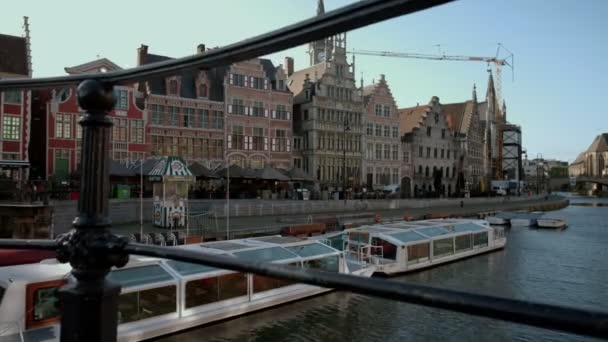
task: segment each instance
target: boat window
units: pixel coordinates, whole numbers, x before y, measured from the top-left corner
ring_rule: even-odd
[[[468,250],[472,248],[472,236],[469,234],[465,235],[463,235],[455,237],[455,241],[456,249],[457,252]]]
[[[171,280],[173,279],[170,274],[165,271],[160,265],[155,264],[146,266],[115,270],[109,273],[108,277],[110,281],[120,284],[123,288],[161,282]]]
[[[444,235],[449,233],[448,231],[442,228],[438,227],[430,227],[428,228],[416,229],[416,231],[423,234],[427,236],[432,236],[430,237]]]
[[[382,248],[372,248],[371,253],[372,255],[381,256],[385,259],[390,259],[395,260],[396,256],[397,246],[387,241],[377,237],[372,237],[372,246],[379,247]]]
[[[0,303],[2,303],[2,300],[5,292],[5,288],[4,288],[0,286]]]
[[[479,225],[480,224],[468,223],[462,223],[464,224],[460,224],[453,226],[453,231],[457,232],[474,231],[479,231],[486,230],[489,228]]]
[[[252,261],[269,262],[286,259],[296,258],[297,256],[292,253],[281,247],[271,247],[267,248],[263,248],[257,249],[238,252],[235,252],[234,255],[240,258]]]
[[[407,232],[402,232],[394,234],[391,234],[390,236],[399,240],[405,243],[413,241],[426,240],[429,238],[423,236],[419,234],[414,231],[405,231]]]
[[[367,244],[369,240],[369,233],[365,232],[349,232],[348,237],[349,241],[360,242],[358,243],[363,243]]]
[[[182,276],[185,276],[193,274],[211,272],[219,269],[213,267],[202,265],[184,262],[172,260],[167,260],[167,264]]]
[[[433,241],[433,256],[435,257],[453,254],[454,243],[453,238],[449,238],[436,240]]]
[[[269,277],[257,275],[253,274],[253,293],[257,293],[291,285],[294,283],[292,281]]]
[[[30,284],[27,285],[27,304],[26,302],[27,311],[26,328],[38,327],[53,323],[59,320],[60,314],[60,305],[59,288],[65,284],[65,280],[55,280],[57,281],[52,281]]]
[[[245,274],[241,273],[233,273],[220,276],[193,280],[186,283],[186,308],[190,308],[216,302],[223,300],[239,297],[247,295],[247,278]]]
[[[335,249],[342,251],[344,250],[344,241],[345,235],[341,234],[339,235],[338,235],[331,237],[328,238],[331,247],[332,247]]]
[[[308,260],[303,262],[303,267],[306,268],[319,269],[324,271],[335,272],[339,272],[339,263],[338,256],[330,256],[319,259]]]
[[[127,293],[121,294],[118,300],[118,320],[119,324],[127,323],[149,318],[176,312],[176,286],[172,285],[163,287]]]
[[[414,264],[423,261],[428,260],[429,256],[430,248],[430,243],[426,242],[428,243],[423,243],[407,246],[408,256],[408,264]]]
[[[298,255],[299,256],[304,258],[324,254],[332,253],[336,251],[320,243],[311,243],[313,244],[300,245],[296,246],[284,247],[289,251]]]
[[[478,233],[473,235],[473,242],[475,247],[484,247],[488,245],[488,233],[486,232],[481,232],[483,233]]]

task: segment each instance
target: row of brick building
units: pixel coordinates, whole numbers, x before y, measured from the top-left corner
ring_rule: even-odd
[[[409,196],[428,193],[452,194],[464,188],[481,184],[491,172],[491,138],[488,134],[492,119],[500,115],[493,104],[493,82],[490,76],[485,102],[478,103],[474,88],[472,99],[465,102],[443,105],[436,96],[426,105],[399,109],[384,74],[370,85],[356,84],[354,59],[349,63],[346,52],[346,33],[309,43],[310,67],[294,71],[294,59],[287,57],[282,65],[276,65],[269,59],[259,58],[209,70],[186,70],[177,75],[115,87],[116,107],[110,114],[114,123],[111,140],[111,158],[123,162],[141,160],[153,155],[177,155],[190,162],[198,162],[212,169],[231,163],[242,167],[261,168],[267,165],[281,169],[299,168],[315,178],[320,188],[377,188],[391,184],[400,184],[402,194]],[[2,157],[0,165],[5,176],[17,179],[64,179],[77,170],[81,152],[81,129],[77,122],[83,113],[78,105],[74,88],[37,91],[6,91],[0,98],[0,122]],[[31,77],[28,29],[24,37],[0,36],[0,49],[5,49],[14,57],[0,62],[0,77]],[[64,69],[69,74],[102,73],[121,69],[107,58]],[[137,51],[137,66],[172,59],[166,56],[151,53],[148,46],[142,44]],[[324,13],[323,1],[319,1],[317,13]],[[201,43],[195,53],[204,53],[207,49]]]

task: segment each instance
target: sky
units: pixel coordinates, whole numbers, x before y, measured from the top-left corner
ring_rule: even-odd
[[[348,33],[347,48],[401,52],[495,57],[498,42],[514,53],[514,69],[503,69],[502,93],[507,105],[507,119],[522,126],[523,146],[530,158],[538,156],[570,161],[590,145],[595,136],[608,130],[607,112],[603,105],[608,94],[608,64],[605,59],[608,54],[606,39],[608,35],[608,0],[553,0],[460,0],[433,9],[394,19],[353,31]],[[22,16],[30,16],[34,77],[64,75],[64,67],[78,65],[104,56],[124,68],[135,66],[137,48],[142,44],[148,45],[150,53],[179,57],[194,54],[198,44],[203,43],[208,47],[222,46],[308,18],[315,14],[317,0],[176,0],[156,3],[140,0],[107,0],[100,2],[73,0],[38,1],[22,0],[3,7],[0,13],[0,34],[23,35]],[[367,56],[356,56],[357,81],[362,78],[367,85],[384,73],[399,107],[407,107],[428,102],[432,96],[438,96],[443,104],[471,99],[473,84],[477,85],[478,99],[485,97],[488,76],[486,64],[477,62],[435,61]],[[295,57],[295,70],[309,66],[305,45],[268,56],[279,65],[285,56]],[[324,0],[327,11],[349,4],[354,0]],[[509,56],[503,49],[499,57]]]

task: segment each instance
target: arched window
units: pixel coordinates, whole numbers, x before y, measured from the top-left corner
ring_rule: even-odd
[[[429,168],[430,167],[426,166],[425,171],[425,176],[428,177],[429,175]]]
[[[169,85],[169,91],[170,95],[177,95],[178,89],[177,80],[170,80]]]
[[[423,173],[422,166],[423,165],[419,165],[418,172],[420,174],[422,174]]]
[[[208,93],[207,89],[207,85],[205,84],[201,84],[199,87],[199,97],[205,97],[209,96],[206,94]]]

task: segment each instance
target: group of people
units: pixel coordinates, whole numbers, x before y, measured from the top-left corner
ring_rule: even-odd
[[[17,183],[17,191],[16,195],[18,200],[21,202],[31,202],[40,201],[45,202],[47,194],[46,188],[43,182],[36,182],[29,181],[25,182],[21,182]]]

